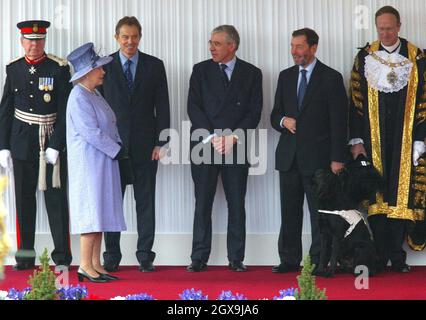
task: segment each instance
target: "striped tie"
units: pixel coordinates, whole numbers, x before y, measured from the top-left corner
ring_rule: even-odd
[[[130,93],[132,91],[133,87],[133,76],[131,70],[131,66],[132,62],[131,60],[127,60],[125,64],[125,69],[124,71],[127,84]]]

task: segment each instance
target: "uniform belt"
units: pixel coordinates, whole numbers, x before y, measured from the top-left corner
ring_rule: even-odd
[[[50,138],[54,131],[53,125],[55,124],[57,117],[57,113],[55,113],[44,115],[33,114],[22,111],[15,107],[15,118],[31,125],[35,124],[39,126],[39,144],[40,148],[39,157],[39,173],[38,186],[39,190],[43,191],[47,190],[46,177],[45,144],[46,138]],[[58,156],[57,162],[54,166],[52,178],[52,188],[60,188],[59,158]]]
[[[43,125],[51,125],[55,124],[57,117],[57,113],[55,113],[44,115],[33,114],[25,112],[22,111],[16,108],[15,109],[15,118],[16,118],[21,121],[25,122],[32,125],[32,124]]]

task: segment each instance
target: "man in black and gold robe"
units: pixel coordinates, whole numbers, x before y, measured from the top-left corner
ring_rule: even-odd
[[[425,177],[426,97],[426,60],[422,51],[406,40],[398,36],[401,25],[399,12],[392,7],[386,6],[376,12],[376,24],[379,40],[362,48],[356,56],[351,79],[350,136],[351,151],[355,159],[359,154],[364,154],[371,159],[374,165],[384,177],[385,183],[384,190],[370,201],[368,210],[370,226],[372,230],[379,258],[379,269],[384,269],[390,259],[393,270],[399,272],[409,272],[409,267],[406,263],[406,253],[402,248],[407,235],[417,234],[407,240],[413,249],[421,251],[424,247],[424,239],[419,232],[412,233],[423,224],[424,216],[426,182]]]

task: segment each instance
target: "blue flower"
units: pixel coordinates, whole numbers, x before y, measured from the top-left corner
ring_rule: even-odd
[[[72,286],[67,286],[57,290],[57,294],[58,294],[60,300],[81,300],[87,297],[88,295],[88,291],[86,287],[83,287],[79,285],[75,286],[71,285]]]
[[[190,289],[188,289],[184,290],[182,294],[178,294],[182,301],[183,300],[208,300],[208,296],[205,296],[203,295],[201,290],[197,291],[194,290],[194,288]]]
[[[279,290],[280,296],[278,297],[275,296],[273,299],[274,300],[295,300],[295,290],[294,288],[290,288],[288,289],[284,290]]]
[[[140,293],[142,294],[127,295],[125,298],[125,300],[155,300],[154,297],[146,293]]]
[[[239,294],[233,295],[232,291],[222,291],[217,300],[247,300],[247,299],[243,294]]]
[[[21,291],[20,291],[14,288],[9,289],[8,296],[6,296],[10,299],[15,300],[24,300],[26,295],[31,291],[31,287],[28,287]]]

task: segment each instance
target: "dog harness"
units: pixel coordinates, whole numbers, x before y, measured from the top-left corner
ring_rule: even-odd
[[[344,238],[348,237],[352,232],[360,221],[362,221],[366,223],[361,213],[357,210],[340,210],[333,211],[323,210],[319,210],[319,212],[328,214],[332,214],[337,215],[341,217],[349,224],[349,228],[347,229]]]

